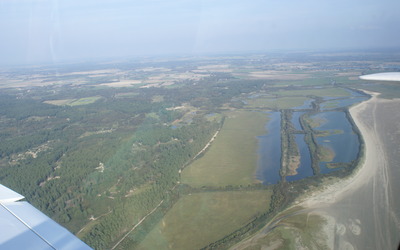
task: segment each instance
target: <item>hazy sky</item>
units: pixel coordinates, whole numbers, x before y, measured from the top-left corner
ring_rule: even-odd
[[[0,0],[0,63],[5,64],[46,62],[99,57],[110,57],[167,54],[190,54],[257,51],[267,51],[279,49],[328,49],[377,48],[400,47],[400,0],[206,0],[200,1],[188,0],[11,0]]]

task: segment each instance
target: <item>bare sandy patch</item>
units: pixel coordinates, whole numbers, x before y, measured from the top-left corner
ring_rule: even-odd
[[[134,85],[141,84],[142,82],[142,80],[121,80],[117,82],[104,83],[99,85],[105,86],[114,87],[128,87]]]
[[[358,80],[358,76],[359,76],[363,73],[359,72],[338,72],[340,73],[335,73],[335,76],[355,76]]]
[[[201,69],[205,69],[209,70],[220,69],[228,68],[231,66],[228,64],[211,64],[209,65],[199,66],[196,68]]]
[[[136,70],[136,71],[151,72],[167,72],[172,70],[167,68],[161,67],[147,67],[145,68],[141,68]]]
[[[184,80],[200,80],[205,77],[209,76],[209,74],[196,74],[192,72],[186,72],[184,73],[180,73],[162,74],[151,76],[150,76],[146,79],[144,79],[141,83],[146,84],[140,88],[143,88],[170,86]]]
[[[301,161],[300,156],[291,156],[289,160],[288,169],[289,170],[287,174],[289,176],[293,176],[298,174],[297,170],[300,165]]]
[[[120,72],[120,70],[118,69],[104,69],[102,70],[83,71],[78,71],[67,73],[62,74],[58,74],[59,76],[76,75],[105,75],[114,74]]]
[[[203,73],[216,72],[229,73],[234,72],[234,69],[230,69],[228,68],[226,69],[202,69],[192,70],[192,72],[197,73]]]
[[[191,79],[198,80],[205,77],[209,75],[200,74],[196,74],[191,72],[187,72],[185,73],[169,74],[168,73],[167,78],[172,79],[184,80],[185,79]]]
[[[192,72],[206,73],[209,72],[233,72],[233,69],[229,67],[231,66],[227,64],[222,64],[220,65],[206,65],[197,67],[197,69],[196,70],[192,70]]]
[[[165,81],[167,82],[163,82],[160,86],[170,86],[176,83],[172,81]]]
[[[16,88],[35,87],[40,87],[50,85],[58,84],[58,82],[52,81],[44,81],[41,79],[23,80],[25,79],[0,79],[0,88]]]
[[[160,84],[156,83],[152,84],[148,84],[140,87],[141,88],[147,88],[156,87],[160,87]]]
[[[60,106],[67,105],[77,100],[78,99],[62,99],[58,100],[52,100],[44,101],[44,103]]]
[[[308,74],[299,74],[295,73],[291,74],[292,73],[285,71],[287,72],[279,71],[268,70],[266,71],[255,71],[247,73],[233,73],[233,75],[241,77],[246,76],[250,78],[257,79],[264,79],[283,80],[301,80],[309,78],[311,76]]]

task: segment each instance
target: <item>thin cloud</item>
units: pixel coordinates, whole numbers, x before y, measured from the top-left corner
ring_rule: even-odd
[[[400,39],[400,16],[397,12],[400,7],[400,2],[392,0],[362,0],[349,1],[341,0],[331,1],[309,0],[300,1],[286,0],[279,1],[265,0],[244,1],[234,0],[206,0],[200,1],[178,0],[163,0],[139,1],[117,0],[113,1],[103,0],[70,1],[50,0],[0,1],[0,52],[2,56],[0,63],[11,61],[18,62],[49,61],[79,58],[178,53],[186,54],[231,51],[241,51],[281,49],[316,49],[387,47]],[[379,37],[374,36],[374,31],[378,32]]]

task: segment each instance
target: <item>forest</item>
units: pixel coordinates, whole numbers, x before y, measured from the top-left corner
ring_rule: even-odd
[[[162,201],[162,205],[154,216],[158,218],[175,202],[178,196],[179,172],[204,146],[221,126],[221,121],[208,121],[205,115],[216,111],[235,96],[261,89],[265,81],[226,80],[226,76],[215,74],[195,84],[187,83],[184,88],[123,88],[52,86],[36,87],[19,91],[12,89],[2,89],[0,99],[0,169],[0,179],[1,183],[24,195],[29,202],[82,238],[88,244],[97,249],[107,249],[132,225]],[[99,96],[96,102],[83,105],[54,105],[47,101],[87,97]],[[183,119],[187,110],[172,109],[183,104],[195,109],[190,119]],[[153,101],[156,96],[162,96],[162,101]]]

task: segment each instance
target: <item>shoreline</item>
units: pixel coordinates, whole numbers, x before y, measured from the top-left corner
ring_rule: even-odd
[[[329,249],[335,249],[335,237],[336,227],[342,224],[337,225],[335,218],[326,213],[325,208],[327,208],[368,184],[368,183],[378,171],[379,167],[387,161],[383,152],[383,145],[378,135],[375,125],[376,117],[375,118],[376,106],[380,103],[387,101],[378,99],[379,93],[360,90],[371,96],[371,98],[349,108],[350,115],[358,129],[364,141],[364,155],[362,155],[358,165],[349,176],[342,178],[326,179],[322,186],[314,189],[297,197],[295,202],[287,208],[277,214],[256,234],[232,246],[230,249],[240,249],[253,244],[267,235],[266,229],[275,223],[279,223],[279,216],[289,211],[289,216],[294,216],[298,214],[305,213],[318,215],[327,222],[322,225],[322,229],[325,239],[325,241]]]
[[[374,119],[375,106],[379,102],[378,97],[379,93],[362,90],[364,92],[372,96],[371,98],[350,108],[349,112],[359,130],[364,141],[365,152],[360,162],[361,165],[357,167],[351,175],[333,184],[328,184],[320,190],[312,192],[301,197],[295,206],[301,206],[312,209],[325,206],[331,204],[366,184],[371,177],[373,176],[377,169],[385,160],[382,148],[382,144],[375,130]],[[367,121],[367,118],[372,120]]]

